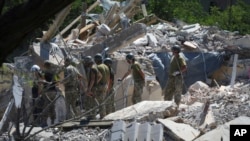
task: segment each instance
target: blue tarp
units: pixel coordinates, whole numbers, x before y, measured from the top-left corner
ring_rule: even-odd
[[[194,52],[188,52],[186,53],[180,53],[185,59],[187,63],[188,70],[187,71],[184,75],[184,80],[186,88],[187,88],[191,85],[197,81],[201,81],[206,82],[206,79],[211,76],[213,72],[220,68],[224,60],[223,58],[223,54],[221,54],[217,52],[202,53],[201,51],[200,53]],[[168,69],[172,53],[153,53],[149,55],[149,57],[152,62],[156,76],[159,82],[162,89],[164,88],[167,82],[168,78]]]

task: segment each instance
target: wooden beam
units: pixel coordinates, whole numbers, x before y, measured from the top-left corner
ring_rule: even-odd
[[[70,9],[71,5],[72,4],[70,4],[56,15],[56,19],[54,20],[52,26],[51,24],[48,30],[43,36],[40,41],[43,42],[48,42],[56,33],[60,26],[63,22],[66,17],[69,13],[71,8]]]
[[[62,36],[65,32],[66,32],[75,24],[81,19],[81,15],[79,16],[66,27],[60,32]],[[93,9],[100,3],[99,0],[96,1],[96,2],[89,7],[86,11],[87,13],[91,11]]]
[[[230,85],[231,88],[233,88],[235,83],[235,81],[237,70],[237,64],[238,58],[238,54],[235,54],[234,57],[233,67],[231,80]]]

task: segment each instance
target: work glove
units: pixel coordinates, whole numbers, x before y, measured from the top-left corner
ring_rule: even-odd
[[[176,72],[172,73],[172,76],[176,76],[180,74],[180,72],[178,71],[174,71]]]

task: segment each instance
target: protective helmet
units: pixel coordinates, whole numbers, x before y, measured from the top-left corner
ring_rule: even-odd
[[[102,61],[102,55],[99,53],[97,53],[94,57],[95,61]]]
[[[126,57],[127,60],[133,60],[134,59],[134,55],[130,53],[131,54],[127,54]]]
[[[30,70],[32,72],[36,72],[40,71],[40,67],[37,65],[33,65]]]
[[[110,66],[113,62],[111,58],[105,58],[104,63],[105,64],[110,64]]]
[[[175,45],[170,49],[173,51],[177,51],[178,53],[182,50],[181,49],[179,45]]]
[[[91,56],[88,56],[84,57],[83,61],[84,59],[84,63],[89,64],[90,63],[94,63],[93,58]]]

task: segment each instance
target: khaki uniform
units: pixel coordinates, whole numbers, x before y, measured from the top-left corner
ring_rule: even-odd
[[[185,59],[180,56],[177,58],[173,56],[171,59],[170,64],[168,75],[168,81],[166,86],[164,90],[164,100],[168,100],[171,101],[174,95],[174,100],[177,105],[179,105],[181,100],[181,96],[183,87],[183,78],[181,74],[177,75],[178,76],[173,76],[172,74],[177,71],[180,71],[180,68],[187,65],[186,64]]]
[[[114,112],[115,110],[114,96],[114,92],[115,92],[113,87],[111,88],[109,93],[107,93],[106,98],[107,99],[106,106],[106,114],[108,114]],[[110,96],[111,95],[113,96]]]
[[[91,68],[88,68],[86,69],[87,73],[86,71],[88,82],[88,86],[90,85],[90,81],[92,80],[90,80],[92,76],[90,75],[94,75],[93,77],[95,78],[94,83],[94,85],[91,91],[93,94],[94,96],[96,92],[96,88],[95,88],[97,84],[97,77],[98,73],[99,73],[97,68],[95,68],[97,67],[93,65]],[[84,107],[86,111],[88,111],[95,107],[96,105],[96,104],[95,100],[93,96],[89,96],[85,94],[84,97]],[[89,118],[94,119],[96,114],[96,112],[97,111],[93,110],[89,112],[88,115]]]
[[[110,72],[110,82],[108,88],[109,91],[107,92],[106,99],[107,99],[106,106],[106,114],[107,114],[111,113],[115,111],[114,95],[114,87],[113,89],[114,81],[114,72],[112,68],[110,67],[108,67]]]
[[[77,69],[74,66],[70,65],[68,66],[67,66],[64,72],[65,84],[64,82],[65,88],[65,100],[67,112],[67,118],[72,118],[74,116],[78,116],[80,114],[80,110],[77,108],[76,103],[77,100],[79,96],[78,84],[78,80],[79,81],[77,77],[80,75],[81,75]]]
[[[99,103],[103,103],[104,99],[105,100],[108,87],[109,84],[110,74],[109,68],[104,64],[101,64],[97,65],[97,67],[98,71],[102,74],[102,78],[99,83],[98,82],[95,88],[96,89],[95,92],[95,96]],[[100,117],[103,118],[106,114],[106,108],[105,104],[101,106],[100,105],[99,111]]]
[[[131,65],[132,74],[134,82],[134,89],[132,99],[132,103],[135,104],[141,101],[141,97],[143,92],[143,87],[145,86],[145,82],[144,77],[143,79],[140,73],[141,69],[141,68],[139,63],[135,61],[135,63]]]

